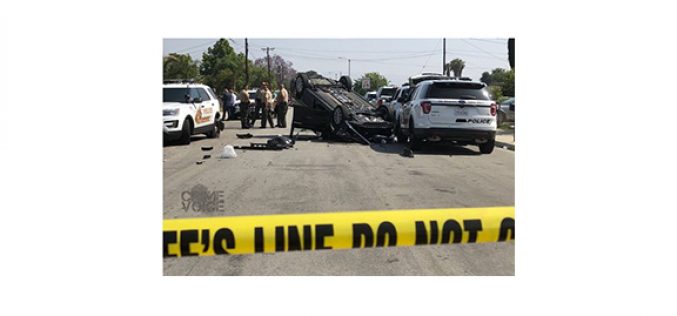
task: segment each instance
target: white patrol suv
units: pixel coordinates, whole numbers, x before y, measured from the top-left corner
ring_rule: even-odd
[[[211,138],[218,138],[223,127],[223,123],[220,121],[221,115],[221,109],[220,102],[210,87],[188,81],[165,81],[163,88],[163,136],[166,141],[173,140],[178,140],[184,144],[190,143],[190,136],[196,134],[205,134]]]
[[[478,145],[481,153],[488,154],[493,151],[495,141],[497,105],[490,98],[485,83],[462,80],[448,79],[422,81],[415,85],[407,98],[398,100],[403,103],[401,108],[396,110],[395,117],[394,132],[399,138],[408,140],[412,149],[416,149],[423,141],[429,142],[450,141],[463,145],[473,144]]]

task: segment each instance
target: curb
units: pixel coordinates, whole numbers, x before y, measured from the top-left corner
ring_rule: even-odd
[[[497,147],[507,149],[513,151],[515,151],[515,146],[514,144],[497,141],[495,141],[495,147]]]

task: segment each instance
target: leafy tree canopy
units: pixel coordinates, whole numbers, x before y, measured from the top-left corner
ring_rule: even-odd
[[[163,57],[163,79],[197,79],[198,75],[198,68],[197,63],[193,60],[189,54],[184,55],[180,54],[173,53]]]
[[[504,69],[500,68],[496,68],[491,71],[491,73],[487,72],[484,72],[480,80],[490,86],[496,86],[501,88],[501,96],[515,96],[515,86],[514,82],[515,78],[515,73],[513,69],[509,70]]]
[[[365,74],[358,79],[354,81],[353,90],[358,94],[363,95],[369,91],[378,90],[380,87],[387,86],[389,81],[382,75],[376,72],[371,72]],[[362,84],[363,79],[369,79],[370,85],[370,89],[363,89]]]

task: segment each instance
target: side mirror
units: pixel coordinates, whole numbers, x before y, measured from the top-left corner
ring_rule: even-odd
[[[200,97],[197,97],[193,99],[193,103],[201,103],[202,101]]]

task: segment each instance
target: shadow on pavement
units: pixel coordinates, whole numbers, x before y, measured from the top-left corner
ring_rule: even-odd
[[[424,143],[419,150],[413,150],[414,156],[419,155],[438,155],[461,156],[469,156],[482,155],[478,150],[473,150],[467,147],[446,143],[436,143],[426,144]],[[402,144],[395,144],[391,143],[385,144],[380,144],[372,143],[370,146],[372,150],[381,153],[392,154],[396,154],[400,155],[404,152],[405,148],[409,148],[408,145]]]
[[[163,141],[163,147],[170,147],[189,146],[189,145],[180,144],[178,140],[175,140],[171,141]],[[191,136],[191,143],[194,142],[199,142],[208,139],[206,135],[198,134],[199,135],[195,135]]]

